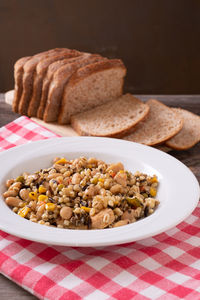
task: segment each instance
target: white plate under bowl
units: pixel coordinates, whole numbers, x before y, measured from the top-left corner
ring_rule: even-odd
[[[189,216],[197,205],[199,199],[200,193],[199,185],[195,177],[187,167],[175,158],[154,148],[131,142],[116,139],[88,137],[67,137],[33,142],[8,150],[0,154],[0,228],[4,231],[19,237],[43,243],[55,245],[76,246],[101,246],[119,244],[125,243],[142,239],[158,234],[175,226]],[[63,156],[70,160],[81,156],[95,157],[109,163],[121,161],[127,170],[134,172],[138,170],[151,175],[156,174],[160,183],[158,191],[157,198],[160,202],[159,206],[153,214],[135,223],[116,228],[97,230],[80,230],[62,229],[50,227],[34,223],[20,217],[11,210],[5,203],[2,194],[5,190],[5,181],[10,178],[15,178],[24,171],[33,172],[50,166],[53,158],[59,156]]]

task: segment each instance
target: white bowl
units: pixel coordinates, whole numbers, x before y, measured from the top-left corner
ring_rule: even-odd
[[[198,202],[200,194],[199,184],[191,171],[182,163],[168,154],[162,152],[156,149],[139,144],[122,140],[107,138],[85,137],[68,137],[64,138],[58,138],[33,142],[10,149],[0,154],[0,163],[1,167],[0,182],[0,228],[4,231],[19,237],[39,242],[48,244],[72,246],[101,246],[125,243],[142,239],[158,234],[175,226],[191,214]],[[132,172],[139,171],[146,173],[150,175],[156,174],[158,176],[159,186],[157,198],[161,203],[153,214],[135,223],[116,228],[97,230],[81,230],[61,229],[37,224],[22,218],[13,212],[5,203],[2,194],[5,190],[5,180],[16,177],[25,171],[32,172],[51,166],[52,159],[58,156],[63,156],[70,160],[81,156],[94,157],[101,159],[108,163],[121,161],[126,169]]]

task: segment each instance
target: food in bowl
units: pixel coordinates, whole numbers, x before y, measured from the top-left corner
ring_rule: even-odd
[[[141,173],[138,171],[134,174],[125,170],[121,162],[109,164],[95,158],[88,158],[82,157],[71,160],[64,158],[55,157],[52,166],[46,169],[42,169],[32,174],[25,172],[16,178],[7,180],[6,183],[7,190],[3,194],[6,203],[16,214],[33,222],[50,226],[69,229],[100,229],[118,227],[135,222],[140,219],[147,217],[154,212],[159,203],[156,197],[158,185],[158,180],[156,175],[151,176]]]

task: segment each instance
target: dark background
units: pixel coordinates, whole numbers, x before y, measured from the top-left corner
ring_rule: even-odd
[[[66,47],[86,51],[97,52],[105,56],[111,57],[122,58],[128,70],[125,88],[127,91],[139,94],[200,94],[200,1],[186,0],[126,0],[122,1],[118,0],[45,0],[0,0],[0,93],[13,88],[13,64],[20,57],[34,54],[41,51],[56,47]]]

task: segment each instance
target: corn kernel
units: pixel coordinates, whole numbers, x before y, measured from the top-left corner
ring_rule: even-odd
[[[45,195],[39,195],[38,200],[39,201],[44,202],[48,200],[48,197]]]
[[[104,183],[104,179],[103,178],[99,178],[98,181]]]
[[[30,192],[29,194],[29,198],[33,200],[37,200],[37,192]]]
[[[45,209],[49,211],[54,211],[55,207],[56,207],[54,203],[48,203],[45,205]]]
[[[61,159],[55,162],[55,164],[66,164],[67,162],[68,161],[64,158],[61,158]]]
[[[24,218],[25,216],[26,218],[26,216],[30,210],[30,208],[26,206],[22,208],[18,211],[18,215]]]
[[[156,176],[153,176],[151,179],[151,183],[157,183],[158,181]]]
[[[152,188],[150,188],[150,195],[153,197],[155,197],[157,193],[156,189]]]
[[[41,194],[46,192],[47,189],[42,185],[40,185],[38,191],[40,192],[38,193],[42,193]]]
[[[124,170],[120,170],[119,173],[125,173],[125,171]]]
[[[102,188],[104,187],[104,183],[100,181],[99,183],[98,181],[98,186]]]
[[[91,208],[83,206],[81,206],[81,209],[85,210],[84,211],[89,213],[91,209]]]

